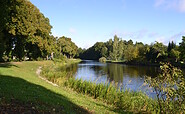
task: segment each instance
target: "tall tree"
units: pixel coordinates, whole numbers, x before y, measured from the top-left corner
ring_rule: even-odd
[[[127,45],[126,51],[125,49],[124,51],[124,59],[126,59],[128,61],[132,61],[132,60],[137,58],[139,53],[139,52],[138,48],[133,45],[129,45],[131,44]]]
[[[182,39],[182,41],[179,45],[180,54],[180,58],[184,61],[185,61],[185,36],[183,36]]]
[[[1,39],[7,39],[2,41],[4,45],[5,51],[3,52],[7,55],[11,54],[11,57],[15,56],[21,60],[22,60],[24,56],[29,55],[31,55],[26,52],[32,52],[31,56],[35,53],[32,51],[33,47],[34,47],[39,50],[37,51],[40,55],[44,57],[45,56],[52,51],[50,49],[50,44],[48,40],[51,38],[50,35],[52,26],[50,25],[49,20],[49,19],[45,17],[42,13],[40,13],[39,9],[34,6],[30,1],[26,0],[2,0],[1,3],[2,8],[1,11],[3,10],[7,13],[0,13],[3,15],[0,15],[2,20],[0,32],[0,33],[4,35],[1,35]]]
[[[59,49],[58,49],[61,53],[69,58],[73,58],[77,53],[77,50],[78,48],[75,43],[71,41],[71,38],[68,38],[64,36],[62,37],[61,37],[57,40],[57,44]]]
[[[123,53],[126,47],[123,41],[124,40],[120,40],[119,42],[118,53],[119,54],[118,57],[119,60],[123,59],[124,53]]]
[[[114,37],[113,45],[113,49],[111,55],[110,55],[112,60],[113,60],[117,61],[119,56],[118,49],[119,51],[118,47],[119,49],[119,39],[116,34]]]

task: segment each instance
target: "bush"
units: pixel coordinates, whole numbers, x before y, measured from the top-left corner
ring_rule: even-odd
[[[99,61],[104,63],[108,60],[104,57],[100,57],[102,58],[99,58]]]
[[[153,87],[154,90],[157,96],[158,103],[160,111],[159,109],[160,114],[161,113],[185,113],[185,82],[184,77],[181,70],[174,67],[170,64],[168,63],[164,64],[164,62],[161,67],[160,65],[161,70],[161,74],[158,76],[154,78],[149,78],[145,81],[149,84],[149,86]]]
[[[2,57],[3,61],[7,62],[9,58],[7,57],[9,56],[5,55]]]
[[[39,61],[43,61],[43,58],[41,57],[39,57],[35,60]]]

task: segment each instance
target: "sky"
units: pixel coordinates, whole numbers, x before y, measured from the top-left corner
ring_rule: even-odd
[[[135,42],[142,42],[146,44],[150,44],[156,41],[161,42],[167,45],[169,41],[173,41],[177,44],[182,41],[182,36],[185,35],[185,0],[30,0],[44,15],[50,19],[50,23],[53,27],[52,30],[52,34],[57,37],[65,36],[71,38],[74,43],[79,47],[84,48],[88,48],[93,45],[97,42],[105,42],[112,38],[116,35],[124,40],[128,40],[131,39]]]

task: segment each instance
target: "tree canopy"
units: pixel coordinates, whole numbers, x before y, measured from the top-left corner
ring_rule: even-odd
[[[185,60],[185,50],[184,52],[185,46],[185,37],[182,38],[182,41],[178,47],[173,41],[171,42],[169,42],[168,46],[167,46],[162,43],[156,41],[156,42],[150,45],[146,44],[144,44],[141,42],[137,42],[134,44],[132,40],[126,41],[127,40],[123,40],[116,35],[115,35],[112,41],[112,39],[106,42],[98,42],[94,45],[85,51],[80,55],[80,58],[85,59],[90,59],[97,60],[102,57],[104,57],[109,60],[115,61],[119,61],[135,63],[156,63],[169,61],[172,62],[177,62],[181,60]]]
[[[8,58],[9,61],[13,59],[13,58],[17,60],[24,60],[27,56],[29,59],[46,58],[53,53],[56,53],[57,49],[57,38],[51,35],[51,30],[52,26],[50,24],[49,19],[42,14],[37,7],[33,5],[30,1],[26,0],[1,0],[0,3],[1,10],[0,11],[0,61],[4,61],[3,60],[4,57]],[[65,44],[68,43],[67,46],[63,46],[63,53],[66,53],[73,57],[76,53],[77,47],[72,41],[71,43],[71,39],[66,39],[68,40],[63,40],[64,42],[62,43],[60,40],[60,44]]]

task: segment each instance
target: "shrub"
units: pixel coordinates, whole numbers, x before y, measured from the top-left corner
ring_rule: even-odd
[[[104,57],[100,57],[102,58],[99,58],[99,61],[104,63],[108,60]]]
[[[145,81],[149,84],[149,86],[153,87],[154,90],[157,96],[158,103],[160,111],[160,113],[185,113],[185,82],[184,77],[181,70],[174,67],[170,64],[168,63],[164,64],[164,62],[161,67],[160,65],[161,70],[161,74],[158,76],[154,78],[149,78]]]
[[[9,56],[5,55],[2,57],[3,61],[7,62],[9,58],[7,57]]]
[[[38,56],[37,61],[43,61],[43,58],[39,57]]]

